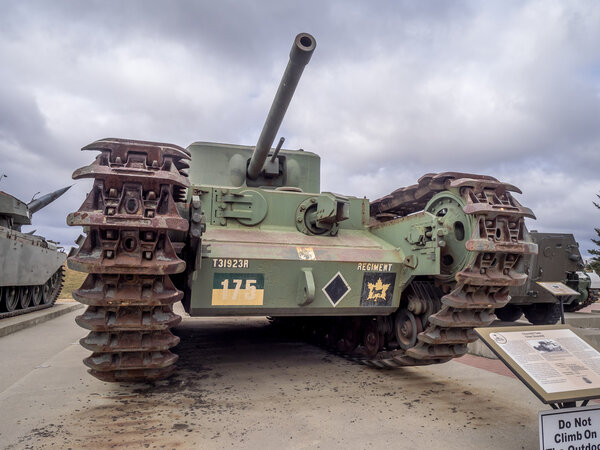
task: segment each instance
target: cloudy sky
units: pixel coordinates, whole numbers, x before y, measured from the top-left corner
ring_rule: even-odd
[[[527,226],[541,231],[574,233],[584,254],[592,246],[593,228],[600,226],[600,212],[592,204],[600,190],[600,2],[594,1],[401,1],[305,0],[297,3],[279,0],[249,1],[38,1],[0,0],[0,177],[0,188],[27,201],[38,191],[44,193],[70,184],[73,170],[92,161],[93,154],[78,149],[92,141],[106,136],[170,142],[183,146],[199,140],[254,145],[284,69],[293,37],[303,30],[316,36],[317,49],[303,76],[279,134],[286,137],[286,148],[303,148],[322,155],[322,189],[374,199],[413,182],[427,172],[458,171],[488,174],[521,187],[520,201],[533,209],[539,219]],[[65,227],[65,215],[79,207],[90,184],[81,181],[50,208],[37,213],[34,222],[38,232],[69,246],[80,230]]]

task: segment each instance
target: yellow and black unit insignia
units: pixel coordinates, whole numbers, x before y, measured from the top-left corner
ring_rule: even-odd
[[[264,293],[264,274],[219,273],[215,273],[213,278],[212,301],[212,306],[258,306],[263,305]]]
[[[396,275],[395,273],[381,273],[376,272],[372,273],[366,273],[363,278],[363,282],[360,300],[360,306],[392,306],[392,301]]]

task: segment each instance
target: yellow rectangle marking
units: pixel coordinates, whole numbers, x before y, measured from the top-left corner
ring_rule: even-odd
[[[217,306],[263,306],[264,290],[254,289],[238,289],[237,291],[234,289],[212,289],[212,305]]]

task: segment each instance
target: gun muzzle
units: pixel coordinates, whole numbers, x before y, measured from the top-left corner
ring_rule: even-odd
[[[305,67],[309,62],[316,47],[316,41],[313,36],[307,33],[299,33],[295,39],[290,54],[289,61],[280,83],[266,120],[250,161],[247,172],[247,176],[251,179],[256,179],[262,171],[265,162],[267,158],[297,85]]]

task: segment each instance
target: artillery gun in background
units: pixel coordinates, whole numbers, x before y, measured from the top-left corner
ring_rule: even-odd
[[[538,254],[526,256],[522,262],[524,269],[529,276],[525,284],[511,289],[511,300],[506,306],[496,311],[498,318],[505,321],[515,321],[523,315],[533,324],[556,324],[561,316],[560,305],[554,296],[535,283],[539,281],[561,282],[581,294],[577,297],[569,299],[564,303],[564,310],[568,312],[575,312],[599,300],[598,286],[592,286],[591,276],[584,271],[584,264],[579,250],[579,246],[572,234],[558,233],[542,233],[532,230],[529,234],[531,240],[537,244],[539,249]]]
[[[170,376],[178,357],[168,350],[180,341],[169,329],[181,321],[171,305],[180,300],[190,316],[270,316],[287,330],[295,330],[368,365],[391,367],[442,363],[467,352],[467,344],[477,339],[473,328],[487,325],[495,319],[494,310],[509,302],[509,286],[524,284],[526,275],[517,271],[521,257],[537,252],[537,246],[525,239],[524,217],[534,217],[529,209],[521,206],[511,194],[519,189],[488,176],[457,173],[426,174],[415,185],[399,189],[376,201],[320,191],[320,156],[307,151],[281,149],[282,140],[273,150],[274,140],[299,79],[317,44],[312,36],[303,33],[296,36],[287,66],[256,147],[197,142],[184,149],[173,144],[106,138],[83,147],[101,152],[91,165],[74,171],[73,179],[93,178],[93,187],[79,210],[67,216],[68,225],[82,226],[88,235],[68,262],[70,268],[90,273],[73,296],[89,308],[75,320],[91,333],[79,342],[94,353],[84,360],[91,374],[104,381],[149,380]]]
[[[22,225],[31,225],[31,216],[55,200],[70,188],[69,186],[43,196],[26,204],[13,196],[0,191],[0,318],[17,315],[52,306],[60,293],[63,281],[63,265],[67,257],[66,253],[57,247],[56,243],[34,234],[35,230],[28,233],[21,232]]]

